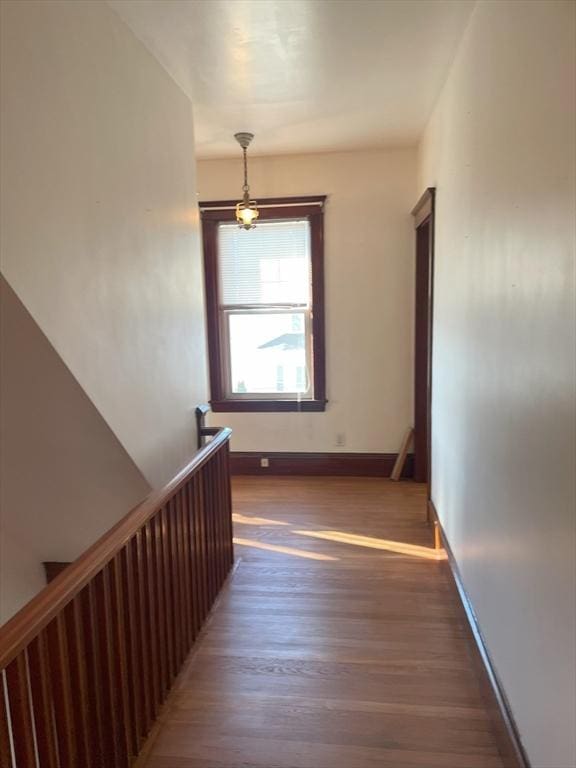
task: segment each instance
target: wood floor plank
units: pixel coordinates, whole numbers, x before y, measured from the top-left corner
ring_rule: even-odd
[[[259,738],[231,736],[206,736],[200,740],[195,732],[182,725],[170,723],[165,726],[158,740],[158,746],[162,758],[169,758],[159,761],[151,760],[149,764],[152,768],[176,768],[179,764],[174,758],[189,758],[192,762],[181,765],[205,766],[210,764],[236,768],[252,765],[264,768],[366,768],[502,768],[499,756],[439,752],[364,746],[295,741],[284,739]]]
[[[170,720],[173,725],[180,724],[197,739],[211,739],[234,736],[240,738],[258,738],[265,732],[266,738],[313,743],[323,743],[335,745],[355,745],[383,749],[402,749],[445,753],[451,751],[457,754],[473,754],[493,756],[497,754],[490,730],[454,728],[449,719],[435,721],[436,729],[431,731],[429,721],[424,717],[375,713],[354,716],[348,711],[325,712],[308,707],[294,707],[290,705],[277,707],[270,711],[254,708],[227,712],[226,723],[222,725],[219,713],[210,709],[194,710],[178,709]]]
[[[237,567],[164,710],[159,728],[138,762],[139,768],[483,768],[503,768],[469,657],[468,639],[449,584],[445,561],[437,560],[426,518],[424,488],[413,483],[394,483],[376,478],[281,478],[243,477],[234,479],[233,493]]]

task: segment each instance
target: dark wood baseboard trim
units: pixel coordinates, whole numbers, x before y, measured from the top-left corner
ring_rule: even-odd
[[[231,452],[230,457],[231,475],[295,475],[318,476],[342,476],[389,477],[396,459],[396,454],[374,453],[306,453],[288,452],[284,453],[248,452]],[[413,454],[407,456],[402,476],[405,480],[413,477]],[[267,457],[269,463],[269,467],[261,467],[260,460]]]
[[[508,701],[489,654],[472,605],[464,587],[455,558],[438,517],[434,502],[428,500],[428,512],[430,521],[434,527],[435,541],[440,541],[446,551],[448,560],[444,561],[449,572],[449,580],[457,596],[471,644],[473,661],[485,703],[491,719],[496,740],[505,768],[530,768],[529,762],[521,742],[518,730]]]

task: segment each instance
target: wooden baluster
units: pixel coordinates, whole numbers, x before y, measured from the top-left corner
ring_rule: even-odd
[[[6,707],[5,678],[5,673],[3,670],[0,674],[0,764],[1,768],[12,768],[13,764],[12,759],[11,740],[9,722],[9,715]]]
[[[169,510],[166,505],[161,511],[162,521],[162,556],[164,592],[164,602],[166,621],[166,638],[169,678],[170,685],[177,671],[175,656],[174,622],[173,618],[174,608],[174,597],[172,585],[172,569],[170,559],[170,533]]]
[[[185,588],[186,610],[186,643],[187,653],[189,653],[195,638],[194,613],[194,598],[192,586],[192,554],[190,533],[190,529],[192,510],[192,504],[189,486],[187,482],[181,490],[182,496],[182,514],[183,536],[182,544],[183,548],[184,580]]]
[[[50,667],[50,681],[54,699],[54,718],[56,730],[60,763],[65,768],[78,765],[76,724],[74,714],[74,707],[68,660],[68,653],[64,613],[59,613],[48,626],[46,632],[48,644],[48,655]]]
[[[66,629],[67,664],[70,677],[70,688],[73,693],[73,712],[77,739],[76,746],[78,763],[88,768],[92,767],[92,753],[90,741],[90,726],[88,712],[89,707],[88,700],[86,666],[86,654],[84,646],[79,600],[75,599],[64,608],[64,621]]]
[[[222,448],[217,455],[217,475],[218,497],[219,544],[221,576],[221,586],[224,582],[228,573],[227,533],[226,525],[225,492],[224,461],[224,452]]]
[[[190,529],[191,531],[191,544],[193,556],[192,567],[193,592],[195,604],[194,612],[195,634],[197,638],[203,623],[202,596],[201,550],[200,546],[199,525],[199,505],[198,486],[199,478],[197,474],[190,478],[189,488],[191,511]]]
[[[204,555],[204,567],[206,594],[206,613],[207,615],[211,607],[212,586],[211,569],[211,543],[209,527],[210,509],[209,492],[207,476],[208,470],[206,464],[201,468],[200,477],[201,497],[202,503],[201,508],[202,530],[202,539]]]
[[[176,547],[178,566],[178,586],[180,593],[180,641],[182,657],[182,663],[188,655],[188,608],[186,602],[186,569],[184,561],[184,490],[182,487],[174,498],[176,510]]]
[[[210,556],[209,561],[211,589],[210,600],[211,608],[213,604],[218,590],[218,584],[216,563],[217,561],[216,553],[215,530],[215,503],[214,472],[213,461],[209,461],[206,466],[207,474],[207,517],[209,537],[209,548]]]
[[[150,670],[152,685],[153,717],[156,717],[161,699],[160,692],[161,685],[160,683],[159,654],[157,634],[157,598],[155,574],[155,566],[153,552],[153,534],[151,521],[148,521],[144,527],[145,554],[144,562],[145,587],[148,604],[147,614],[148,618],[146,629],[148,637],[148,646],[150,657]]]
[[[179,582],[181,598],[182,621],[181,628],[182,638],[183,660],[187,657],[190,647],[190,604],[187,574],[186,531],[186,490],[184,485],[178,492],[176,496],[177,522],[177,536],[178,552],[179,574]]]
[[[212,472],[213,472],[214,504],[213,508],[214,512],[215,545],[216,563],[215,561],[217,584],[217,594],[222,586],[224,579],[221,526],[221,488],[218,464],[219,451],[214,457]]]
[[[221,547],[219,525],[220,508],[219,499],[219,481],[217,468],[218,454],[216,454],[211,462],[212,490],[213,503],[212,504],[212,512],[214,536],[214,559],[215,581],[216,586],[215,597],[219,591],[222,583],[221,560]]]
[[[176,632],[178,605],[175,581],[173,556],[173,513],[171,501],[166,504],[165,511],[165,535],[164,552],[166,572],[167,592],[167,596],[170,606],[168,614],[168,635],[170,640],[171,662],[171,674],[172,680],[176,675],[179,668],[177,630]]]
[[[218,478],[219,500],[219,518],[221,542],[221,553],[222,583],[226,578],[228,573],[227,550],[226,512],[225,505],[225,493],[224,462],[224,453],[221,449],[218,454]]]
[[[179,491],[181,514],[181,535],[180,539],[182,570],[183,600],[184,608],[184,639],[185,657],[187,657],[192,644],[191,617],[191,601],[189,572],[190,560],[188,546],[189,539],[188,532],[188,502],[186,484]]]
[[[212,564],[213,560],[212,553],[211,524],[211,498],[209,480],[209,471],[208,464],[203,467],[202,472],[203,508],[203,522],[206,558],[205,559],[207,594],[207,612],[209,612],[212,606],[213,592],[213,583]]]
[[[179,582],[177,551],[177,528],[176,509],[173,498],[168,502],[167,509],[169,556],[170,574],[172,590],[172,607],[173,605],[172,620],[174,645],[175,675],[177,674],[182,662],[181,631],[181,608]]]
[[[223,451],[219,450],[217,457],[217,474],[218,496],[218,514],[220,537],[220,542],[219,546],[220,550],[221,586],[224,582],[228,574],[226,535],[225,512],[224,478],[223,469]]]
[[[142,659],[144,667],[142,682],[144,690],[144,696],[146,704],[146,731],[150,728],[156,716],[156,703],[154,699],[154,686],[152,668],[152,659],[150,647],[150,605],[148,599],[146,572],[146,542],[143,528],[137,534],[136,560],[138,569],[138,598],[140,606],[140,636],[142,647]]]
[[[34,744],[34,727],[32,719],[28,677],[27,662],[25,652],[21,652],[6,668],[6,681],[10,711],[11,727],[16,765],[28,767],[36,766],[36,752]]]
[[[125,602],[128,688],[130,693],[129,702],[131,713],[130,717],[133,724],[131,748],[131,752],[136,755],[139,751],[142,739],[146,732],[143,724],[145,717],[143,702],[141,645],[140,647],[138,626],[139,614],[136,595],[136,582],[137,576],[133,558],[134,548],[131,541],[121,551],[120,559],[121,563],[121,575]]]
[[[118,707],[122,716],[123,729],[119,735],[124,742],[123,750],[128,758],[127,763],[130,764],[132,758],[136,753],[132,745],[137,742],[137,735],[129,701],[131,693],[128,689],[127,660],[126,642],[127,638],[127,621],[125,601],[122,584],[121,561],[119,554],[109,563],[111,588],[111,621],[113,630],[114,664],[113,670],[118,701]]]
[[[198,517],[199,541],[201,557],[202,604],[202,624],[205,620],[209,609],[209,589],[208,552],[208,544],[206,526],[205,484],[204,477],[205,467],[202,467],[197,475],[198,511]]]
[[[160,693],[162,700],[169,689],[171,677],[169,671],[166,626],[166,612],[163,555],[163,544],[164,526],[162,513],[160,510],[152,520],[152,526],[153,536],[152,547],[154,563],[154,569],[157,588],[156,592],[157,610],[156,630],[159,653],[158,665],[159,669]]]
[[[191,507],[190,529],[191,541],[191,547],[193,555],[192,566],[192,584],[194,600],[194,618],[195,636],[197,636],[203,621],[202,600],[201,553],[199,539],[199,527],[198,488],[198,475],[196,474],[190,479],[189,486],[189,492]]]
[[[87,663],[86,668],[90,722],[91,747],[95,765],[102,768],[109,764],[113,756],[112,752],[106,749],[106,740],[104,734],[104,721],[109,716],[108,708],[104,706],[102,691],[102,670],[100,658],[100,648],[97,635],[98,618],[97,620],[95,585],[92,580],[79,594],[85,649]]]
[[[96,629],[100,646],[100,653],[102,676],[103,700],[107,713],[103,723],[104,729],[104,737],[108,751],[114,755],[111,764],[115,768],[128,765],[128,756],[124,737],[125,725],[122,708],[117,689],[118,682],[115,672],[115,655],[117,650],[114,642],[111,612],[111,600],[110,569],[107,565],[95,578],[96,595],[97,625]]]
[[[193,546],[195,559],[194,566],[195,589],[196,599],[196,634],[199,632],[204,620],[203,605],[202,566],[202,556],[200,534],[199,482],[199,476],[197,473],[191,480],[191,487],[193,514],[192,522],[193,542]]]
[[[183,495],[184,489],[180,488],[174,499],[176,510],[176,539],[178,567],[178,584],[180,591],[180,612],[181,616],[180,633],[180,641],[182,648],[182,660],[184,660],[188,654],[188,643],[187,639],[188,627],[188,619],[186,599],[186,572],[184,562],[184,499]]]
[[[228,531],[228,553],[229,569],[234,565],[234,550],[233,539],[234,535],[232,514],[233,516],[232,491],[231,481],[230,454],[228,446],[227,444],[225,447],[225,477],[226,499],[226,516]]]
[[[190,648],[190,610],[187,574],[186,549],[186,508],[185,485],[178,492],[177,497],[178,519],[178,546],[180,570],[180,583],[182,614],[182,637],[183,661],[187,658]]]
[[[226,517],[228,532],[228,556],[229,568],[233,566],[234,561],[233,534],[233,524],[232,515],[233,511],[232,504],[231,485],[230,462],[230,454],[229,445],[227,442],[224,448],[225,464],[224,468],[225,474],[226,500]]]
[[[153,705],[151,699],[151,693],[152,687],[149,668],[148,639],[145,626],[148,617],[146,597],[144,587],[143,546],[143,534],[141,529],[132,540],[132,564],[134,575],[134,603],[136,630],[137,659],[140,678],[141,697],[140,702],[140,713],[143,735],[147,733],[153,718]]]
[[[39,762],[39,768],[58,768],[59,764],[54,723],[53,695],[51,690],[49,666],[47,652],[46,637],[42,631],[27,647],[30,685],[35,721],[36,739]]]
[[[228,459],[228,453],[224,445],[222,452],[222,460],[221,464],[222,478],[222,496],[223,512],[224,534],[225,539],[224,546],[226,569],[228,575],[232,563],[231,552],[231,512],[229,504],[229,489],[228,474],[229,470]]]
[[[169,503],[169,512],[171,520],[170,533],[171,560],[174,590],[174,618],[176,649],[176,658],[178,669],[179,669],[183,659],[182,646],[182,599],[180,577],[179,544],[179,507],[177,501],[177,497],[173,497]]]

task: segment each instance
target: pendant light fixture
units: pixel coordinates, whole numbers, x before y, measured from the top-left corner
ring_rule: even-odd
[[[236,205],[236,218],[240,227],[248,230],[255,227],[255,221],[259,215],[256,201],[250,199],[250,192],[248,183],[247,168],[247,149],[254,137],[253,133],[243,132],[238,132],[234,137],[242,147],[243,153],[244,171],[243,200]]]

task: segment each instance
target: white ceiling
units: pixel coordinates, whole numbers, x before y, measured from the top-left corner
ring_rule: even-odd
[[[250,154],[267,154],[324,151],[416,144],[439,93],[475,0],[107,0],[192,99],[194,106],[197,156],[220,157],[239,154],[232,134],[240,130],[256,133]]]

